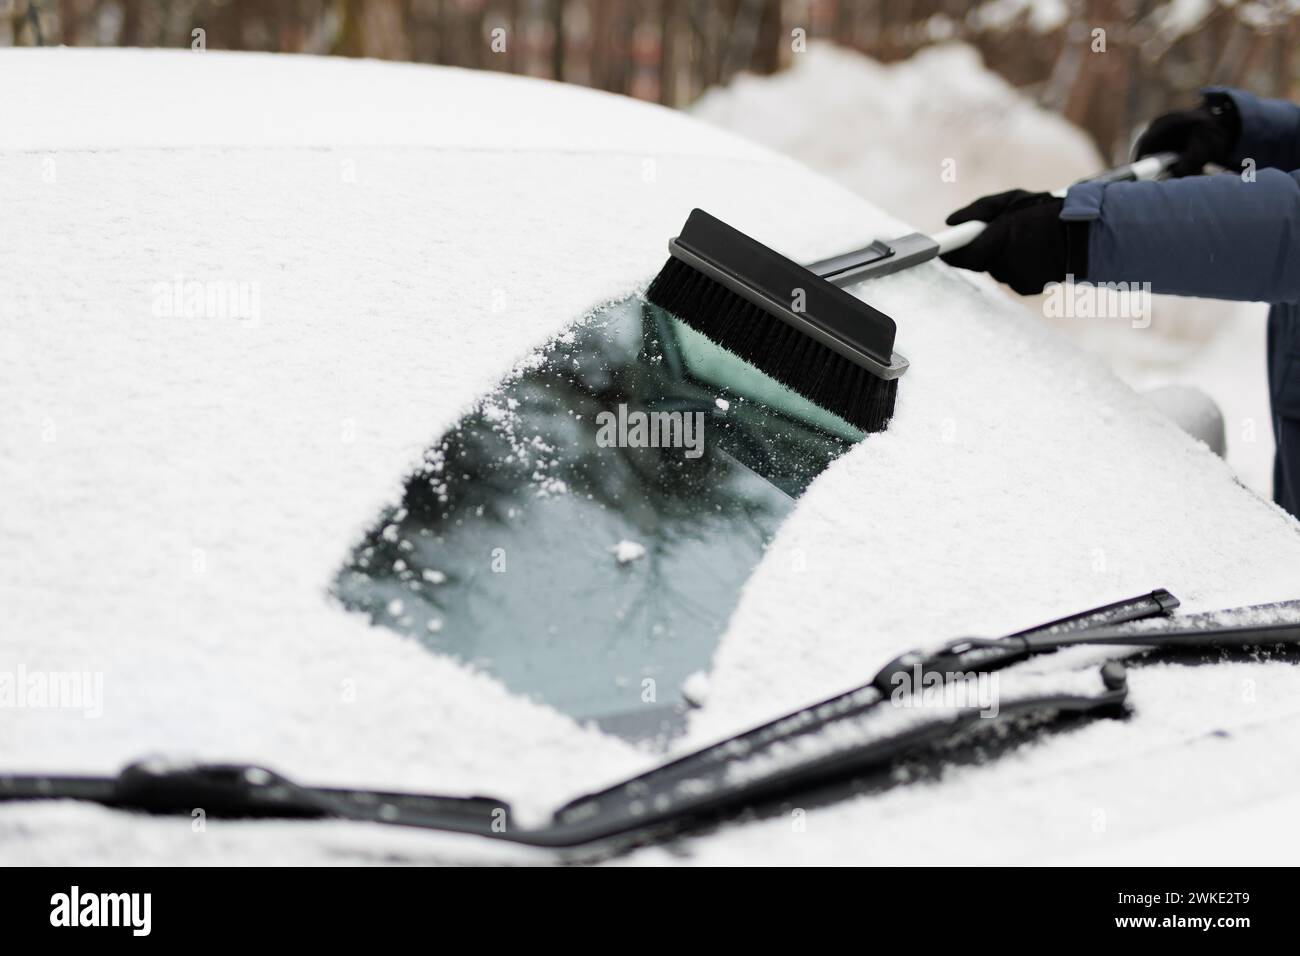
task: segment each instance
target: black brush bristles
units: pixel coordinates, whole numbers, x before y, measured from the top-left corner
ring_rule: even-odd
[[[646,298],[722,347],[807,399],[867,433],[883,431],[893,414],[899,379],[883,379],[826,346],[684,262],[671,257],[647,289]]]

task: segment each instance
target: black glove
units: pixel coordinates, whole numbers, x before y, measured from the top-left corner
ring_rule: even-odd
[[[974,271],[984,271],[1022,295],[1039,293],[1047,283],[1064,281],[1068,272],[1081,280],[1086,274],[1087,222],[1064,222],[1059,218],[1064,201],[1047,193],[1032,193],[1020,189],[984,197],[948,216],[946,224],[955,225],[972,220],[988,222],[987,227],[971,244],[941,256],[943,261],[953,266]]]
[[[1137,158],[1161,152],[1178,152],[1181,158],[1170,168],[1171,176],[1178,177],[1200,174],[1206,163],[1227,166],[1241,129],[1240,118],[1231,98],[1221,93],[1206,94],[1202,104],[1194,109],[1166,113],[1153,120],[1138,140],[1135,149]]]

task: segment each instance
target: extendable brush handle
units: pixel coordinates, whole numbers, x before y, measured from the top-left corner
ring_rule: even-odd
[[[963,247],[982,233],[987,224],[979,221],[971,221],[941,230],[932,235],[913,233],[887,241],[878,240],[865,247],[811,264],[806,268],[841,288],[893,273]],[[1160,178],[1179,157],[1174,153],[1160,153],[1097,174],[1080,182],[1111,182],[1153,180]],[[1053,194],[1063,197],[1067,191],[1063,188]]]
[[[938,247],[936,255],[943,255],[963,247],[974,241],[988,227],[985,221],[972,220],[940,230],[931,236]]]

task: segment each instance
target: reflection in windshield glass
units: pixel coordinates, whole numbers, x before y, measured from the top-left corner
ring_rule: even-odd
[[[706,669],[743,585],[799,493],[857,436],[843,423],[803,406],[793,393],[769,390],[754,400],[756,371],[724,356],[665,314],[635,298],[607,308],[566,333],[528,370],[509,380],[454,426],[426,453],[426,468],[408,478],[401,502],[387,510],[350,556],[334,587],[346,607],[495,676],[511,689],[632,739],[670,734],[681,717],[683,682]]]

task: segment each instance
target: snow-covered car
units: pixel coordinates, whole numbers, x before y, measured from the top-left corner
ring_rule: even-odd
[[[932,262],[852,290],[895,319],[910,364],[889,429],[843,447],[804,446],[792,486],[736,466],[757,504],[751,537],[710,538],[689,569],[660,571],[689,586],[654,592],[655,550],[629,529],[639,497],[616,497],[597,521],[568,481],[546,474],[531,417],[548,373],[578,375],[592,331],[643,319],[638,299],[688,212],[700,205],[798,261],[811,261],[909,229],[794,162],[669,110],[558,84],[442,68],[240,54],[59,50],[0,54],[0,497],[0,668],[9,691],[0,714],[0,773],[111,775],[144,758],[260,766],[318,786],[501,797],[525,825],[575,797],[864,682],[902,651],[965,635],[997,636],[1132,595],[1168,587],[1191,613],[1300,598],[1300,526],[1101,366],[986,285]],[[1284,655],[1254,654],[1199,665],[1159,658],[1129,672],[1128,715],[1027,737],[989,759],[939,760],[935,777],[840,795],[632,854],[633,862],[1175,862],[1186,857],[1241,862],[1291,859],[1299,768],[1277,755],[1300,728],[1300,673]],[[87,801],[0,802],[0,856],[11,862],[539,861],[539,851],[481,837],[335,820],[265,821],[138,815]],[[537,493],[574,508],[545,529],[457,524],[483,517],[476,504],[422,544],[458,490],[429,483],[468,424],[492,427],[519,421],[514,449]],[[1002,694],[1101,690],[1096,666],[1115,652],[1079,647],[1001,671]],[[474,568],[505,580],[531,566],[536,586],[415,604],[416,596],[467,580]],[[476,647],[466,622],[504,620],[509,637]],[[652,596],[629,621],[618,587]],[[743,414],[723,392],[707,397],[722,416]],[[548,541],[587,560],[546,562]],[[428,513],[412,525],[412,487]]]

